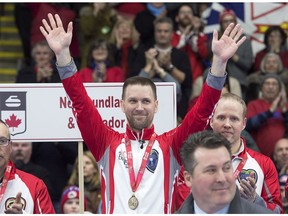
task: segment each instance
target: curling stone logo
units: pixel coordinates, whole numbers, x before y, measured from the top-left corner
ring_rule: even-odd
[[[12,136],[23,133],[26,131],[26,93],[28,92],[0,92],[0,118],[9,126],[10,132]]]

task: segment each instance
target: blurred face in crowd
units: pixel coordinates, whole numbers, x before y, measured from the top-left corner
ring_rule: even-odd
[[[279,85],[277,80],[273,78],[267,78],[264,82],[262,88],[262,95],[265,101],[272,102],[278,95],[280,90]]]
[[[83,164],[84,180],[85,182],[89,182],[93,177],[93,176],[97,174],[97,169],[92,162],[90,158],[85,155],[83,155]]]
[[[125,113],[128,123],[132,130],[140,132],[144,128],[148,128],[152,126],[154,115],[158,109],[158,101],[155,97],[153,91],[151,87],[146,85],[145,86],[139,85],[128,85],[125,91],[124,97],[121,101],[121,110]]]
[[[276,47],[280,48],[282,40],[281,37],[281,33],[279,31],[275,30],[276,31],[272,31],[268,37],[268,45],[273,46],[271,47]]]
[[[131,38],[132,31],[131,26],[131,25],[128,21],[124,21],[118,26],[117,30],[121,38],[126,39],[126,40]]]
[[[172,26],[168,23],[157,23],[155,27],[155,39],[157,46],[159,46],[161,48],[167,48],[171,45],[171,41],[173,33],[173,31]]]
[[[53,54],[49,46],[43,45],[36,45],[36,46],[33,50],[32,54],[35,62],[38,67],[42,67],[46,66],[50,64],[53,57]]]
[[[191,190],[196,203],[201,209],[207,213],[214,213],[219,210],[223,208],[232,201],[236,191],[236,187],[235,180],[233,174],[233,170],[232,166],[231,157],[227,149],[223,146],[215,149],[210,149],[199,147],[194,153],[196,164],[192,174],[187,171],[184,171],[184,176],[186,184]]]
[[[105,62],[108,57],[108,48],[104,45],[100,45],[99,47],[95,48],[92,52],[93,59],[97,62]]]
[[[232,23],[236,24],[237,22],[237,21],[233,15],[229,14],[226,15],[222,18],[221,25],[222,32],[223,31],[227,28],[230,23]]]
[[[244,116],[244,112],[243,107],[241,103],[231,98],[221,98],[218,102],[218,104],[214,112],[214,114],[211,120],[210,121],[210,125],[214,132],[217,132],[222,134],[231,144],[232,153],[236,153],[236,152],[240,146],[240,138],[242,130],[245,128],[246,124],[246,119]]]
[[[69,199],[64,203],[63,208],[63,213],[66,214],[79,214],[80,210],[79,205],[79,199],[77,198],[71,198],[73,199]]]
[[[12,161],[22,160],[25,163],[23,164],[27,164],[30,160],[32,153],[32,143],[30,142],[12,142],[12,152],[11,157]]]
[[[12,148],[10,140],[10,136],[9,129],[2,123],[0,123],[0,177],[3,177],[3,174],[6,168],[6,166],[10,158],[10,156],[12,152]]]
[[[284,167],[282,166],[288,165],[288,139],[283,138],[283,139],[278,140],[276,144],[275,145],[274,150],[273,157],[277,165],[277,166],[281,166],[278,168]]]
[[[277,57],[275,56],[268,56],[265,61],[264,66],[264,68],[265,72],[272,73],[278,72],[279,70],[279,62]]]
[[[184,27],[188,26],[192,24],[193,15],[193,11],[192,10],[189,6],[185,5],[183,6],[179,9],[178,14],[176,17],[176,21],[179,25]]]

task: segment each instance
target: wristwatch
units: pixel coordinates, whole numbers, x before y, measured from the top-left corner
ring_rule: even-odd
[[[174,68],[174,65],[172,64],[170,64],[167,69],[167,70],[170,74],[173,70]]]

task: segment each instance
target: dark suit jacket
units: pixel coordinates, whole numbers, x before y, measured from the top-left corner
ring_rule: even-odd
[[[273,214],[273,212],[268,209],[257,204],[251,203],[243,198],[241,198],[238,189],[237,189],[234,197],[230,204],[228,211],[228,214]],[[195,213],[194,206],[194,199],[192,195],[193,194],[190,194],[183,203],[176,213],[177,214],[184,214]]]

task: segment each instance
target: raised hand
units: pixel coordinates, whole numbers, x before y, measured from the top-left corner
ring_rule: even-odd
[[[64,65],[70,62],[71,60],[70,52],[69,51],[69,47],[71,43],[72,37],[72,29],[73,31],[72,22],[68,23],[67,33],[64,29],[59,14],[55,14],[54,18],[53,16],[50,12],[48,15],[49,20],[49,24],[46,19],[43,19],[42,22],[43,26],[40,26],[40,30],[46,39],[50,47],[54,52],[56,56],[59,65]]]
[[[238,23],[235,27],[233,23],[232,23],[228,25],[228,26],[224,32],[220,39],[218,39],[218,32],[214,29],[213,36],[212,45],[213,59],[211,69],[212,74],[216,75],[217,76],[223,76],[225,72],[226,68],[227,61],[232,57],[240,46],[246,39],[245,35],[241,38],[242,33],[243,35],[243,30],[239,24]]]
[[[283,113],[285,113],[287,110],[286,105],[287,107],[287,97],[286,90],[285,86],[283,82],[281,82],[281,87],[282,85],[280,94],[281,96],[281,100],[279,105],[282,112]]]
[[[281,100],[281,96],[282,96],[279,92],[279,94],[273,101],[270,107],[270,111],[273,112],[275,112],[278,108],[280,104]]]
[[[157,54],[157,50],[155,48],[151,48],[145,52],[146,65],[153,65],[153,63]]]
[[[219,57],[221,60],[226,61],[234,55],[240,45],[246,40],[245,36],[240,39],[241,35],[243,34],[243,30],[239,24],[238,23],[235,27],[233,23],[230,23],[224,32],[221,38],[218,41],[218,33],[215,29],[213,33],[212,47],[212,51],[214,55]]]

